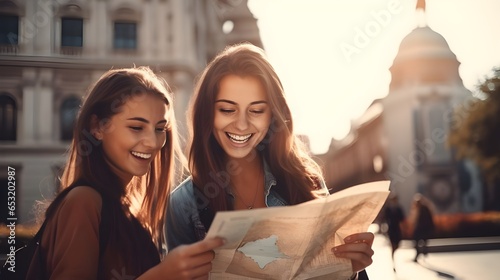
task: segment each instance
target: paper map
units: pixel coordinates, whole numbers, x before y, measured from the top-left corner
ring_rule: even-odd
[[[337,192],[326,197],[317,199],[297,205],[244,210],[217,212],[211,227],[207,233],[207,237],[219,236],[227,240],[226,244],[216,251],[216,256],[212,263],[213,267],[210,279],[324,279],[346,279],[353,274],[350,260],[336,257],[331,252],[331,248],[341,244],[346,236],[359,232],[365,232],[373,221],[384,204],[389,192],[390,181],[378,181],[359,185]]]

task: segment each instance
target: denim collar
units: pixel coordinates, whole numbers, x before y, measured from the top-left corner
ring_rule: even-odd
[[[264,190],[266,195],[269,194],[270,189],[277,184],[276,180],[270,169],[270,168],[266,160],[263,157],[263,163],[265,175],[265,186]]]

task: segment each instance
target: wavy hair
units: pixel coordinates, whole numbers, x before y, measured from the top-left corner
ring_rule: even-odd
[[[214,115],[216,97],[219,91],[221,79],[229,75],[236,75],[242,77],[250,76],[259,79],[267,95],[272,113],[272,120],[266,136],[256,148],[269,164],[271,171],[277,180],[278,190],[290,204],[297,204],[312,199],[316,197],[313,191],[319,189],[322,176],[319,166],[311,159],[300,141],[293,133],[293,121],[290,110],[287,104],[282,84],[277,74],[262,49],[248,43],[229,46],[215,57],[203,71],[197,82],[188,113],[190,136],[188,156],[189,166],[196,187],[209,198],[211,207],[214,211],[227,210],[228,206],[226,201],[223,183],[226,172],[225,152],[216,140],[213,134]],[[214,191],[214,185],[219,187]]]
[[[61,178],[61,191],[78,181],[86,182],[113,200],[130,207],[137,195],[142,199],[136,217],[150,233],[156,245],[164,241],[163,227],[168,200],[172,186],[175,182],[175,164],[178,158],[182,160],[182,155],[177,138],[177,131],[171,91],[166,82],[147,67],[131,68],[110,70],[103,74],[87,94],[79,113],[73,132],[73,139],[68,151],[68,159]],[[91,133],[91,122],[92,116],[96,116],[100,124],[104,124],[114,115],[120,112],[121,108],[130,98],[142,94],[151,94],[161,98],[169,108],[168,125],[166,132],[166,143],[153,160],[149,171],[142,176],[133,178],[128,186],[124,186],[119,179],[111,170],[104,158],[104,152],[100,143]],[[56,206],[47,208],[47,217],[53,211]]]

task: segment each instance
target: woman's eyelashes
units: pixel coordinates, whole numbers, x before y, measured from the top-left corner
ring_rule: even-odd
[[[262,109],[263,110],[254,109],[249,111],[254,114],[262,114],[266,111]]]
[[[231,109],[220,108],[219,110],[221,113],[228,114],[229,114],[233,113],[237,110]]]
[[[163,127],[158,127],[156,128],[156,132],[161,133],[165,132],[167,131],[167,127],[165,126],[161,126]]]
[[[219,111],[224,114],[231,114],[237,111],[235,110],[237,109],[232,109],[220,108]],[[249,113],[259,115],[257,114],[261,114],[265,113],[265,109],[249,109]]]
[[[157,127],[155,128],[155,132],[159,133],[163,133],[167,131],[169,129],[165,126],[160,126],[162,127]],[[129,126],[129,127],[131,130],[139,132],[140,131],[144,130],[144,127],[140,126]]]
[[[143,128],[140,126],[129,126],[130,129],[136,131],[141,131]]]

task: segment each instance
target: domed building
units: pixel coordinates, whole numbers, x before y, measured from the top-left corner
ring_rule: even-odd
[[[456,161],[452,151],[447,145],[447,136],[451,128],[454,107],[472,97],[471,92],[465,88],[458,70],[460,63],[443,36],[425,24],[415,28],[401,41],[398,52],[389,70],[392,76],[387,97],[375,100],[362,116],[353,122],[350,134],[342,141],[333,141],[329,151],[324,155],[319,156],[326,174],[327,185],[334,191],[357,184],[378,180],[391,179],[391,192],[397,193],[400,202],[408,213],[414,193],[421,193],[433,201],[440,213],[467,212],[482,211],[482,188],[477,169],[472,163],[465,161]],[[417,6],[417,12],[425,12]]]
[[[392,188],[400,197],[403,205],[409,205],[414,193],[419,192],[430,198],[441,212],[480,211],[482,202],[481,191],[468,195],[473,197],[464,199],[470,186],[464,186],[465,181],[459,179],[463,169],[468,169],[472,173],[476,172],[474,166],[468,163],[455,161],[453,153],[446,143],[452,121],[453,111],[456,106],[471,97],[471,93],[464,86],[458,70],[460,63],[444,38],[428,26],[416,28],[403,39],[390,70],[392,78],[388,96],[381,100],[383,107],[383,124],[387,142],[388,176],[392,181]]]
[[[438,33],[432,30],[429,26],[416,28],[403,39],[400,45],[399,50],[390,69],[392,76],[392,80],[390,86],[391,91],[398,88],[417,83],[435,84],[438,83],[461,83],[461,79],[458,72],[459,63],[455,55],[450,49],[445,39]]]

